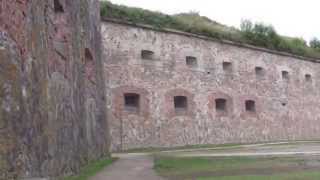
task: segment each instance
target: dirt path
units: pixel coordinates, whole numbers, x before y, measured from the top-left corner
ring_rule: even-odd
[[[164,179],[158,176],[152,168],[153,168],[153,161],[152,157],[151,157],[146,154],[120,154],[116,156],[120,158],[115,163],[110,166],[106,168],[95,176],[89,179],[90,180],[144,180],[164,180]]]

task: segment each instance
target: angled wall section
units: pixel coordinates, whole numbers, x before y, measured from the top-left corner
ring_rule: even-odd
[[[77,1],[61,0],[46,1],[42,0],[31,0],[9,1],[5,0],[0,3],[0,119],[0,179],[10,179],[34,177],[54,177],[66,175],[78,172],[79,168],[90,160],[99,158],[108,155],[108,125],[106,117],[106,101],[101,52],[99,5],[98,0],[81,0]]]

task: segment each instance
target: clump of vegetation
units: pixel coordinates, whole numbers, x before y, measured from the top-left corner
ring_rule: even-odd
[[[308,46],[305,40],[301,38],[293,38],[289,37],[281,36],[277,33],[273,26],[260,23],[253,24],[250,20],[245,20],[241,22],[240,30],[246,40],[250,42],[247,43],[254,45],[264,47],[275,50],[283,51],[299,55],[312,57],[319,58],[320,53],[319,53],[313,48]]]
[[[316,39],[318,38],[313,38],[310,42],[310,47],[311,47],[319,51],[320,51],[320,40]]]
[[[101,14],[102,18],[112,18],[127,21],[138,24],[147,24],[159,29],[169,28],[205,36],[217,39],[231,40],[235,42],[249,44],[274,50],[283,51],[302,56],[313,58],[320,58],[320,44],[319,40],[315,39],[310,42],[310,47],[306,42],[306,41],[300,38],[295,38],[280,36],[272,26],[261,23],[252,23],[251,21],[247,20],[242,21],[240,30],[234,27],[230,27],[211,20],[207,17],[201,16],[196,12],[183,13],[174,15],[168,15],[158,12],[146,10],[139,8],[129,7],[121,5],[115,5],[108,1],[101,1]]]
[[[249,20],[245,20],[241,22],[241,24],[240,28],[244,38],[248,40],[250,44],[265,47],[272,49],[277,49],[279,46],[281,41],[281,37],[277,34],[274,28],[270,25],[265,25],[261,23],[254,24],[250,21]]]

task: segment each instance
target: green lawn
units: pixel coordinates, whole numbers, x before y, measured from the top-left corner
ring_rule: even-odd
[[[81,169],[79,175],[75,176],[66,177],[62,180],[87,180],[88,178],[93,176],[104,168],[112,163],[118,159],[115,158],[105,158],[103,159],[89,163],[89,164]]]
[[[197,180],[319,180],[320,178],[320,172],[314,171],[311,171],[307,172],[289,173],[280,174],[276,175],[251,175],[229,176],[217,177],[213,177],[197,178]]]
[[[193,179],[202,180],[320,180],[320,157],[316,157],[312,158],[303,156],[289,157],[183,157],[157,156],[155,159],[155,165],[154,167],[158,174],[172,180],[195,180]]]

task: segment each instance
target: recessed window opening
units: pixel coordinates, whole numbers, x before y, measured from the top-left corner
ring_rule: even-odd
[[[256,110],[255,103],[256,102],[252,100],[248,100],[246,101],[245,102],[245,107],[247,112],[255,112]]]
[[[63,13],[64,11],[63,7],[59,0],[54,0],[54,9],[55,13]]]
[[[223,71],[229,73],[233,72],[232,71],[232,63],[230,62],[223,62]]]
[[[255,72],[256,76],[263,76],[264,74],[264,69],[261,67],[255,67]]]
[[[186,58],[186,64],[190,67],[196,67],[197,65],[197,58],[196,57],[188,56]]]
[[[216,111],[227,111],[227,107],[225,106],[227,106],[227,102],[226,99],[225,99],[219,98],[221,99],[216,99],[215,101],[216,107]]]
[[[140,104],[140,95],[135,93],[128,93],[124,94],[124,103],[125,109],[131,111],[135,111],[139,110]]]
[[[307,82],[311,82],[312,81],[312,77],[311,74],[307,74],[305,75],[305,79]]]
[[[185,96],[175,96],[174,99],[174,106],[176,111],[183,111],[187,110],[187,103],[188,105],[187,101],[187,97]]]
[[[149,50],[142,50],[141,53],[141,58],[147,60],[154,60],[154,52]]]
[[[289,72],[287,71],[282,71],[282,79],[285,80],[289,80]]]

